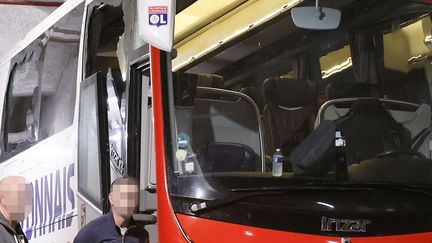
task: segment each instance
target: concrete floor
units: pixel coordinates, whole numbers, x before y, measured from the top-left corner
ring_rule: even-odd
[[[17,5],[0,5],[0,59],[5,53],[5,51],[12,47],[15,43],[24,37],[26,33],[30,30],[53,11],[57,8],[55,7],[27,6]]]

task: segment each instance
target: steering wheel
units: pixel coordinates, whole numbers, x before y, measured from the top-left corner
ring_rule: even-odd
[[[381,153],[374,157],[377,158],[396,157],[402,157],[405,155],[406,155],[421,159],[427,159],[427,157],[423,154],[417,151],[411,150],[404,150],[400,151],[394,150],[389,150]]]

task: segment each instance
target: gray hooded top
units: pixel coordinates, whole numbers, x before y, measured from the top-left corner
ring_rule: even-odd
[[[29,243],[28,242],[19,224],[18,223],[14,230],[11,224],[4,216],[1,212],[0,215],[0,242],[3,243],[16,243],[14,235],[18,240],[18,242],[23,243]]]

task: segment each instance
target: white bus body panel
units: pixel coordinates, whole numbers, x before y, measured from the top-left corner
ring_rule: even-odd
[[[85,2],[79,47],[79,53],[77,66],[76,95],[74,117],[72,125],[61,131],[41,141],[29,148],[5,161],[0,164],[0,179],[10,175],[20,175],[24,177],[33,185],[33,206],[31,214],[22,222],[22,227],[28,238],[30,243],[71,243],[81,227],[93,219],[101,215],[101,211],[96,208],[78,193],[77,177],[78,179],[77,157],[79,100],[80,94],[80,84],[83,79],[83,64],[86,57],[84,49],[87,34],[85,26],[87,19],[88,6],[92,7],[96,1],[90,0],[68,0],[30,31],[9,51],[0,58],[0,107],[3,108],[8,84],[11,65],[11,60],[63,17],[80,4]],[[174,20],[174,14],[169,13],[169,26],[162,25],[154,29],[153,33],[157,36],[152,40],[158,48],[171,51]],[[151,238],[157,239],[157,226],[150,226]],[[175,2],[171,0],[162,0],[166,2],[170,10],[175,8]],[[161,29],[165,27],[171,29],[160,34]],[[138,3],[149,2],[146,0],[138,0]],[[122,2],[115,0],[110,0],[109,3]],[[2,108],[0,116],[2,117],[4,112]],[[152,138],[144,138],[152,140],[146,142],[153,142]],[[0,118],[0,128],[2,122]]]
[[[4,63],[9,61],[16,55],[42,34],[54,24],[76,7],[85,0],[67,0],[59,7],[26,34],[24,38],[2,56],[0,58],[0,66]]]
[[[7,88],[10,65],[10,60],[7,60],[7,61],[0,63],[0,107],[3,107],[4,103],[6,90]],[[2,126],[2,119],[0,119],[0,129]],[[0,114],[2,115],[2,111]]]
[[[77,140],[76,126],[75,124],[62,131],[44,140],[4,162],[0,166],[1,178],[11,175],[20,175],[24,177],[32,184],[33,190],[33,205],[31,214],[22,222],[22,227],[31,243],[36,243],[67,242],[73,240],[78,228],[77,217],[77,199],[76,195],[77,189],[77,177],[75,168]]]
[[[21,223],[23,230],[31,243],[63,243],[72,242],[79,229],[78,215],[77,180],[77,140],[79,92],[79,84],[82,79],[82,57],[84,33],[84,20],[81,27],[80,48],[77,68],[76,91],[76,99],[73,122],[71,126],[41,141],[24,151],[0,164],[0,179],[10,175],[20,175],[24,177],[33,185],[33,206],[30,215]],[[34,28],[8,52],[0,60],[0,107],[3,107],[8,83],[11,59],[25,48],[68,13],[85,0],[68,0]],[[2,110],[1,117],[4,111]]]

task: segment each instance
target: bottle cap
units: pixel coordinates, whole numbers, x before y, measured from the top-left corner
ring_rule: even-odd
[[[276,152],[280,152],[282,150],[280,148],[276,148]]]

